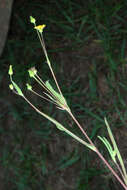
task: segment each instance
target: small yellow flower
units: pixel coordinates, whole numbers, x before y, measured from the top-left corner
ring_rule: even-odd
[[[14,88],[12,84],[10,84],[9,87],[12,91]]]
[[[41,25],[40,25],[33,27],[41,33],[43,32],[43,29],[47,26],[45,24]]]

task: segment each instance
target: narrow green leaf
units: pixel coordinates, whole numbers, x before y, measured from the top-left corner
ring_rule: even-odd
[[[49,82],[50,81],[46,81],[45,84],[46,86],[53,95],[59,99],[61,96],[58,92],[55,91]]]
[[[105,137],[102,137],[98,136],[99,139],[103,142],[107,149],[113,161],[116,163],[116,158],[115,160],[116,153],[117,152],[113,150],[112,147],[108,141]]]
[[[24,97],[24,96],[21,90],[18,86],[13,80],[12,83],[18,94],[19,95],[23,97]]]
[[[106,118],[104,118],[105,123],[107,127],[108,133],[114,148],[114,150],[117,149],[117,146],[114,138],[108,123]]]
[[[107,139],[103,137],[98,136],[98,137],[103,143],[106,147],[108,149],[109,153],[111,152],[112,148],[109,142],[107,143],[106,139],[107,141]]]
[[[59,168],[59,169],[63,169],[68,167],[72,165],[77,162],[80,158],[80,156],[79,155],[75,155],[77,156],[73,157],[65,162],[66,163],[62,163],[60,167]]]
[[[56,126],[59,130],[64,131],[65,131],[63,127],[61,125],[57,124],[56,125]]]
[[[96,152],[96,147],[91,145],[80,138],[67,129],[61,124],[53,118],[42,112],[39,111],[41,110],[39,110],[34,106],[24,97],[25,100],[31,105],[33,106],[31,107],[35,107],[34,108],[37,112],[43,116],[56,125],[58,129],[64,131],[65,132],[76,140],[90,149]]]
[[[123,160],[120,153],[114,138],[108,123],[106,118],[104,118],[106,126],[107,126],[108,133],[114,148],[114,150],[116,153],[120,163],[125,179],[124,177],[124,180],[127,185],[127,175]]]
[[[61,106],[62,104],[67,106],[67,103],[65,99],[62,95],[55,91],[49,82],[50,81],[46,81],[45,84],[46,86],[53,95],[53,97],[56,97],[56,101],[59,105],[61,107],[63,106]],[[57,100],[58,100],[58,101],[57,102]],[[60,105],[60,104],[61,104],[61,105]]]

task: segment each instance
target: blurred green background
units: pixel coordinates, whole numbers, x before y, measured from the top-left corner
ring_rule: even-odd
[[[10,25],[8,36],[3,53],[0,60],[0,89],[1,93],[0,100],[0,189],[4,190],[8,189],[13,190],[53,190],[57,189],[62,190],[120,190],[122,189],[117,182],[98,157],[93,153],[63,133],[58,130],[49,122],[36,113],[25,101],[15,94],[10,91],[8,87],[9,83],[8,70],[9,65],[12,64],[14,69],[14,78],[18,85],[23,89],[27,96],[37,107],[55,118],[80,137],[84,138],[80,131],[67,114],[59,110],[52,105],[26,91],[26,83],[29,82],[40,92],[44,91],[40,89],[35,82],[29,79],[27,70],[33,66],[37,68],[40,76],[45,80],[51,79],[51,75],[47,66],[45,60],[37,35],[29,19],[30,14],[37,19],[37,24],[46,24],[44,31],[44,37],[49,57],[60,86],[74,114],[92,139],[112,166],[114,167],[104,147],[97,138],[97,135],[103,136],[107,136],[106,128],[103,119],[106,116],[116,139],[124,160],[126,161],[127,149],[126,145],[127,135],[127,41],[127,1],[123,0],[109,0],[97,0],[93,1],[75,0],[35,0],[20,0],[13,3]]]

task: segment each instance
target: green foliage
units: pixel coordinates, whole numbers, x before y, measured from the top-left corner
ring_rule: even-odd
[[[67,168],[71,166],[77,162],[78,162],[80,158],[80,153],[79,155],[78,151],[74,151],[76,152],[72,152],[66,156],[61,159],[58,163],[58,168],[61,170]]]
[[[96,168],[92,168],[93,167],[83,170],[80,171],[80,176],[78,181],[77,182],[77,189],[80,190],[89,190],[91,189],[91,185],[90,184],[93,178],[98,176],[99,178],[101,175],[102,174],[105,172],[103,170],[99,170]],[[101,186],[99,183],[98,187],[95,188],[99,188],[99,189],[103,187],[102,183]]]

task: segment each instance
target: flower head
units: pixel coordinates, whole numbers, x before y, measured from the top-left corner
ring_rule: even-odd
[[[34,17],[30,16],[30,22],[34,24],[36,23],[36,19]]]
[[[32,90],[32,86],[27,83],[26,85],[28,90]]]
[[[42,33],[44,28],[47,26],[44,24],[43,25],[39,25],[34,27],[34,29],[38,30],[41,34]]]
[[[8,73],[11,77],[13,74],[13,72],[12,65],[11,66],[10,64]]]
[[[35,67],[33,67],[28,70],[29,74],[30,77],[34,77],[37,73],[37,69],[36,71]]]
[[[10,84],[9,87],[12,91],[14,88],[13,84]]]

